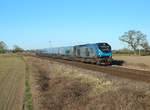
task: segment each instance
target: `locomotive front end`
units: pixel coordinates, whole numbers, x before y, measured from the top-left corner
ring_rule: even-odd
[[[105,63],[107,66],[107,64],[111,64],[112,60],[112,53],[111,46],[107,43],[97,43],[97,60],[98,58],[97,62],[98,64]]]

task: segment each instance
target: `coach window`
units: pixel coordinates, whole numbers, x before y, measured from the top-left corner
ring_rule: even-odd
[[[69,50],[66,50],[65,53],[66,54],[68,55],[70,52]]]

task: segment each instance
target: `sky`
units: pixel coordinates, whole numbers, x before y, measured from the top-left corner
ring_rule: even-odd
[[[70,46],[78,44],[105,42],[109,43],[112,47],[112,49],[118,49],[128,47],[117,39],[126,32],[130,30],[139,30],[143,33],[147,35],[147,38],[150,44],[150,0],[0,0],[0,41],[4,41],[11,49],[14,45],[18,45],[25,49],[35,49],[53,47]]]

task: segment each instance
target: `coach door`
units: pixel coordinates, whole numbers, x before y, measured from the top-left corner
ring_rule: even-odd
[[[77,55],[79,58],[81,54],[80,49],[79,47],[77,50]]]
[[[89,57],[90,53],[88,49],[88,48],[85,49],[86,57]]]
[[[76,49],[77,51],[76,47],[76,45],[73,49],[73,55],[76,56]]]

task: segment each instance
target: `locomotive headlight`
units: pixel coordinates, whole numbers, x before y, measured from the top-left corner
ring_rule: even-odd
[[[97,57],[101,57],[101,55],[97,55]]]

